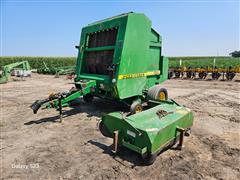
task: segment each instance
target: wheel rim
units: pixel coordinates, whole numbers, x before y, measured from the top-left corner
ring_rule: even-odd
[[[165,100],[166,98],[166,97],[164,92],[160,92],[159,95],[159,99],[161,100]]]
[[[141,105],[137,105],[135,109],[136,113],[141,112],[142,112],[142,108]]]

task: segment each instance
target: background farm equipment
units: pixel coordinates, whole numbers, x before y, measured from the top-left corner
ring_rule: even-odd
[[[140,154],[143,158],[145,162],[149,164],[153,163],[156,157],[164,148],[172,146],[179,140],[180,148],[183,141],[183,136],[191,127],[193,123],[193,115],[191,111],[168,98],[167,90],[160,85],[168,78],[168,58],[162,56],[161,52],[162,46],[162,38],[151,26],[151,22],[144,14],[136,13],[126,13],[88,25],[82,29],[80,44],[75,47],[79,50],[77,61],[76,70],[75,87],[65,93],[56,93],[43,100],[37,100],[30,106],[35,114],[41,106],[48,108],[55,108],[59,110],[60,114],[60,119],[62,119],[62,108],[69,105],[71,101],[82,96],[85,102],[91,102],[96,97],[110,100],[125,104],[129,110],[126,112],[114,112],[104,115],[99,125],[99,129],[104,136],[113,138],[114,152],[117,152],[119,146],[123,146]]]
[[[55,67],[48,67],[45,62],[43,62],[43,66],[42,68],[38,68],[37,71],[37,73],[44,74],[48,74],[55,75],[57,77],[60,75],[64,75],[75,74],[76,67],[75,66],[71,66]]]
[[[202,79],[206,79],[206,77],[210,74],[212,79],[215,80],[219,79],[222,75],[222,79],[230,80],[234,80],[233,79],[237,73],[240,73],[240,67],[238,67],[232,68],[231,66],[227,68],[219,68],[215,66],[214,68],[206,67],[208,68],[199,67],[201,68],[195,68],[187,67],[189,68],[184,67],[178,68],[170,68],[169,73],[169,78],[182,78],[187,77],[185,78],[190,78],[194,79],[195,78]]]
[[[175,67],[171,67],[169,70],[169,79],[172,78],[187,78],[196,79],[194,78],[201,79],[206,79],[209,74],[211,78],[211,79],[215,80],[220,79],[221,75],[223,80],[231,80],[235,77],[237,73],[240,73],[240,59],[238,58],[229,58],[225,60],[223,59],[225,58],[218,59],[214,58],[211,62],[209,60],[201,59],[203,60],[198,59],[192,60],[188,60],[188,58],[186,58],[186,60],[179,59],[178,64],[179,65],[175,64]],[[220,65],[220,67],[217,67],[216,64]],[[190,66],[186,66],[187,63]],[[229,66],[225,65],[228,64]],[[208,64],[208,66],[205,65]]]
[[[11,74],[11,72],[13,76],[24,77],[29,76],[31,75],[31,71],[30,66],[28,62],[29,61],[21,61],[23,62],[18,62],[6,65],[2,67],[2,73],[0,77],[0,84],[7,83]]]

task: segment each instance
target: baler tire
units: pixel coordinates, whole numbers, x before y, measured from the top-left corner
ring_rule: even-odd
[[[83,95],[83,99],[85,103],[86,101],[88,103],[93,101],[93,95],[89,94],[85,94],[87,95]]]
[[[101,120],[99,124],[99,129],[103,136],[111,138],[112,137],[110,132],[109,132]]]
[[[168,98],[168,93],[166,88],[160,88],[158,91],[157,97],[160,98],[157,100],[167,100]],[[161,99],[160,95],[161,97],[161,93],[165,94],[164,95],[164,99]]]
[[[130,107],[130,110],[131,114],[135,114],[141,112],[142,112],[143,108],[141,103],[137,101],[134,101]]]
[[[145,165],[152,165],[155,161],[158,155],[158,153],[150,154],[152,153],[147,153],[143,155],[142,154],[142,158]]]
[[[149,99],[154,100],[158,100],[156,101],[160,100],[167,100],[168,98],[168,93],[166,88],[162,88],[160,85],[156,85],[156,86],[151,87],[148,91],[147,95]],[[160,96],[162,92],[164,95],[164,99],[160,99],[162,98]]]

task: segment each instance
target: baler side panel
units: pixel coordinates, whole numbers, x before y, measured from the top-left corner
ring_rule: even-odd
[[[151,76],[148,77],[147,88],[149,88],[155,85],[156,84],[161,83],[165,80],[166,80],[164,75],[167,70],[168,69],[167,66],[165,66],[166,63],[162,61],[164,60],[161,54],[162,54],[162,39],[160,35],[153,29],[151,29],[150,37],[149,56],[149,60],[153,61],[152,62],[149,66],[149,71],[154,71],[159,70],[161,75]],[[167,69],[165,69],[166,67]]]
[[[169,61],[167,57],[165,57],[161,56],[160,67],[161,72],[160,76],[159,83],[161,83],[168,79],[168,73],[169,65]]]
[[[149,36],[151,28],[151,21],[147,17],[142,14],[129,14],[128,17],[125,36],[124,39],[124,43],[122,52],[120,66],[119,64],[118,76],[121,75],[132,74],[143,73],[147,71],[147,67],[149,63],[148,57],[149,41]],[[135,78],[129,78],[117,80],[117,86],[120,98],[120,99],[124,99],[130,97],[141,95],[145,85],[146,85],[146,77],[139,77]]]
[[[151,64],[149,64],[148,69],[148,71],[153,71],[160,70],[160,72],[161,74],[161,70],[159,66],[160,65],[160,61],[159,63],[161,56],[160,51],[160,47],[152,46],[150,46],[149,49],[149,60],[151,60]],[[157,77],[159,77],[159,75],[154,75],[156,76],[151,76],[147,77],[147,84],[146,88],[149,88],[155,85],[158,81]]]

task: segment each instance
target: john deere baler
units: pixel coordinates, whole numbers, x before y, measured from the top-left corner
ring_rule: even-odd
[[[191,128],[193,121],[193,116],[190,110],[177,104],[175,101],[168,99],[168,94],[166,89],[160,85],[168,78],[168,59],[161,54],[162,41],[161,37],[151,26],[151,22],[144,14],[138,13],[127,13],[90,24],[82,29],[80,44],[76,47],[79,53],[77,59],[75,85],[69,92],[53,94],[46,99],[42,100],[37,100],[31,107],[35,114],[42,105],[49,108],[53,107],[59,110],[61,115],[62,107],[68,106],[71,101],[83,95],[83,101],[90,102],[96,97],[117,101],[124,104],[129,107],[129,112],[114,112],[103,116],[102,120],[99,126],[103,135],[114,138],[115,152],[118,146],[124,146],[141,154],[148,163],[152,163],[156,156],[163,148],[173,144],[180,138],[180,145],[182,144],[183,134]]]

